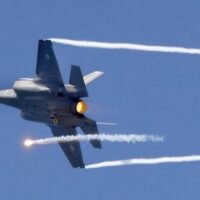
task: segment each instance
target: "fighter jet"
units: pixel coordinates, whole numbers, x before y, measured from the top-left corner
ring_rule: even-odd
[[[17,108],[21,110],[21,117],[27,120],[44,123],[50,128],[54,136],[71,135],[77,135],[76,127],[80,127],[85,134],[98,134],[98,130],[96,121],[90,119],[84,115],[87,109],[87,104],[81,99],[88,96],[86,85],[102,75],[104,72],[96,71],[83,77],[81,70],[79,66],[72,65],[70,75],[69,84],[64,84],[53,48],[52,44],[50,40],[39,40],[38,49],[36,69],[36,74],[35,78],[23,78],[16,80],[12,89],[0,90],[0,103]],[[79,141],[76,142],[58,143],[71,164],[73,168],[85,168]],[[96,148],[102,148],[101,142],[98,140],[90,140],[91,144]]]

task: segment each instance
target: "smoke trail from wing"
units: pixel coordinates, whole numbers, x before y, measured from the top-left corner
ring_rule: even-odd
[[[131,50],[144,51],[153,52],[172,53],[191,54],[196,54],[200,55],[200,49],[196,48],[190,48],[171,46],[166,46],[146,45],[142,44],[126,43],[113,43],[107,42],[87,41],[77,40],[67,39],[52,38],[48,39],[51,40],[53,42],[63,44],[80,47],[92,48],[111,49],[118,49]]]
[[[125,142],[129,143],[144,142],[149,142],[147,141],[154,142],[161,142],[165,139],[163,137],[154,135],[146,135],[128,134],[130,135],[117,134],[113,135],[109,134],[104,134],[96,135],[98,134],[90,135],[91,134],[87,135],[65,136],[46,138],[42,139],[32,140],[28,139],[24,141],[24,145],[26,146],[39,145],[51,144],[59,142],[60,143],[64,143],[76,141],[83,141],[98,140],[112,142]]]
[[[135,159],[123,160],[109,161],[93,164],[88,165],[87,164],[86,169],[98,168],[109,167],[123,166],[130,165],[154,165],[158,164],[175,163],[191,162],[195,162],[200,161],[200,155],[190,155],[192,156],[188,156],[170,157],[150,158],[141,158]]]

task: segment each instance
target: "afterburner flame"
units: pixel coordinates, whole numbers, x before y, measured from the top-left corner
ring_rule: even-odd
[[[76,111],[81,114],[85,113],[87,110],[87,104],[82,100],[80,101],[76,104]]]
[[[24,142],[24,146],[29,147],[33,145],[33,140],[29,139],[26,139]]]

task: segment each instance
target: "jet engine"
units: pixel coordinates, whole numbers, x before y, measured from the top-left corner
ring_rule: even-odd
[[[84,102],[86,101],[84,101],[80,99],[80,100],[73,102],[71,106],[71,111],[76,114],[79,113],[77,114],[82,114],[86,112],[87,110],[87,104]]]

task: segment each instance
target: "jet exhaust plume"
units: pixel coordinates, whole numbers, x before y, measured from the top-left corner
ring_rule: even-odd
[[[176,163],[191,162],[195,162],[200,161],[200,155],[193,155],[189,156],[185,156],[173,157],[168,157],[150,158],[143,158],[133,159],[123,160],[109,161],[93,164],[88,165],[87,164],[86,169],[98,168],[109,167],[123,166],[130,165],[154,165],[159,164]]]
[[[64,143],[76,141],[83,141],[98,140],[112,142],[125,142],[129,143],[144,142],[149,142],[147,141],[154,142],[161,142],[165,139],[163,137],[154,135],[143,135],[131,134],[127,135],[121,134],[117,134],[113,135],[109,134],[101,134],[97,135],[97,134],[92,135],[88,134],[89,135],[64,136],[47,138],[32,140],[28,139],[24,141],[24,145],[30,147],[28,146],[37,145],[41,145],[58,143]]]
[[[93,48],[110,49],[115,49],[132,50],[141,51],[154,52],[171,53],[190,54],[196,54],[200,55],[200,49],[196,48],[189,48],[172,46],[168,46],[148,45],[131,43],[115,43],[107,42],[89,41],[79,40],[65,39],[53,38],[49,38],[52,42],[69,45],[72,46],[89,48]]]

